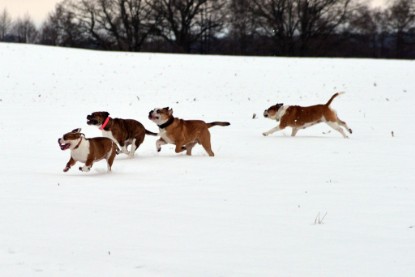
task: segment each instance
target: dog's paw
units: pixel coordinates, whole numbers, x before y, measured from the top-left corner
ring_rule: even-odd
[[[67,172],[70,168],[71,167],[65,167],[63,170],[63,172]]]
[[[79,167],[79,170],[83,172],[89,172],[90,171],[90,167],[86,166],[82,166],[84,167]]]

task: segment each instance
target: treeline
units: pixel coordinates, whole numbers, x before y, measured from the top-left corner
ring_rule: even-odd
[[[357,0],[64,0],[58,4],[38,29],[30,16],[14,20],[10,16],[6,9],[0,12],[0,41],[28,43],[103,50],[214,54],[281,56],[403,58],[415,59],[415,0],[393,0],[384,8],[374,8]]]

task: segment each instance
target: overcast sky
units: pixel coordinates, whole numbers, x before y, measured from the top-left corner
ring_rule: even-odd
[[[14,19],[18,17],[22,17],[26,14],[29,14],[34,20],[37,24],[41,24],[45,19],[49,12],[53,10],[56,4],[62,0],[0,0],[0,11],[2,11],[5,7]],[[371,2],[377,5],[381,3],[388,1],[386,0],[361,0],[364,1]]]
[[[26,14],[29,14],[34,20],[38,25],[46,18],[47,14],[53,10],[56,4],[62,0],[0,0],[0,11],[2,11],[5,7],[14,19],[18,17],[22,17]]]

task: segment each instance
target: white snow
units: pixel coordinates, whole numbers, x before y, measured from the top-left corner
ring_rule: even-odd
[[[102,52],[0,43],[0,276],[402,276],[415,276],[415,175],[414,171],[415,61],[355,59],[313,59],[234,57]],[[232,126],[211,128],[214,157],[209,157],[200,145],[196,146],[191,157],[174,153],[174,145],[165,145],[159,154],[156,150],[156,138],[148,135],[132,160],[122,154],[118,155],[108,175],[105,161],[97,162],[89,173],[79,172],[80,162],[67,173],[62,172],[70,153],[59,149],[57,139],[70,130],[81,127],[87,137],[101,136],[99,129],[86,125],[86,116],[92,112],[106,110],[114,117],[138,119],[150,131],[157,132],[159,128],[147,118],[150,109],[171,106],[176,117],[209,121],[230,121]],[[305,105],[324,103],[337,91],[346,91],[331,104],[354,131],[347,140],[324,123],[299,131],[296,137],[290,137],[290,128],[265,137],[261,134],[277,124],[261,115],[272,104]],[[314,224],[317,218],[323,219],[322,224]]]

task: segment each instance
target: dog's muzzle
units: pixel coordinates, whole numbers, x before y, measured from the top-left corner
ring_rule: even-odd
[[[156,116],[152,114],[154,114],[154,111],[150,111],[148,117],[150,120],[155,120],[160,119]]]
[[[263,114],[263,116],[267,118],[268,117],[268,113],[266,109]]]
[[[99,122],[95,119],[94,118],[92,115],[88,115],[87,118],[87,124],[90,125],[97,125],[98,123]]]
[[[70,145],[68,142],[67,144],[61,143],[61,138],[59,138],[58,141],[58,143],[62,151],[67,150],[70,146]]]

